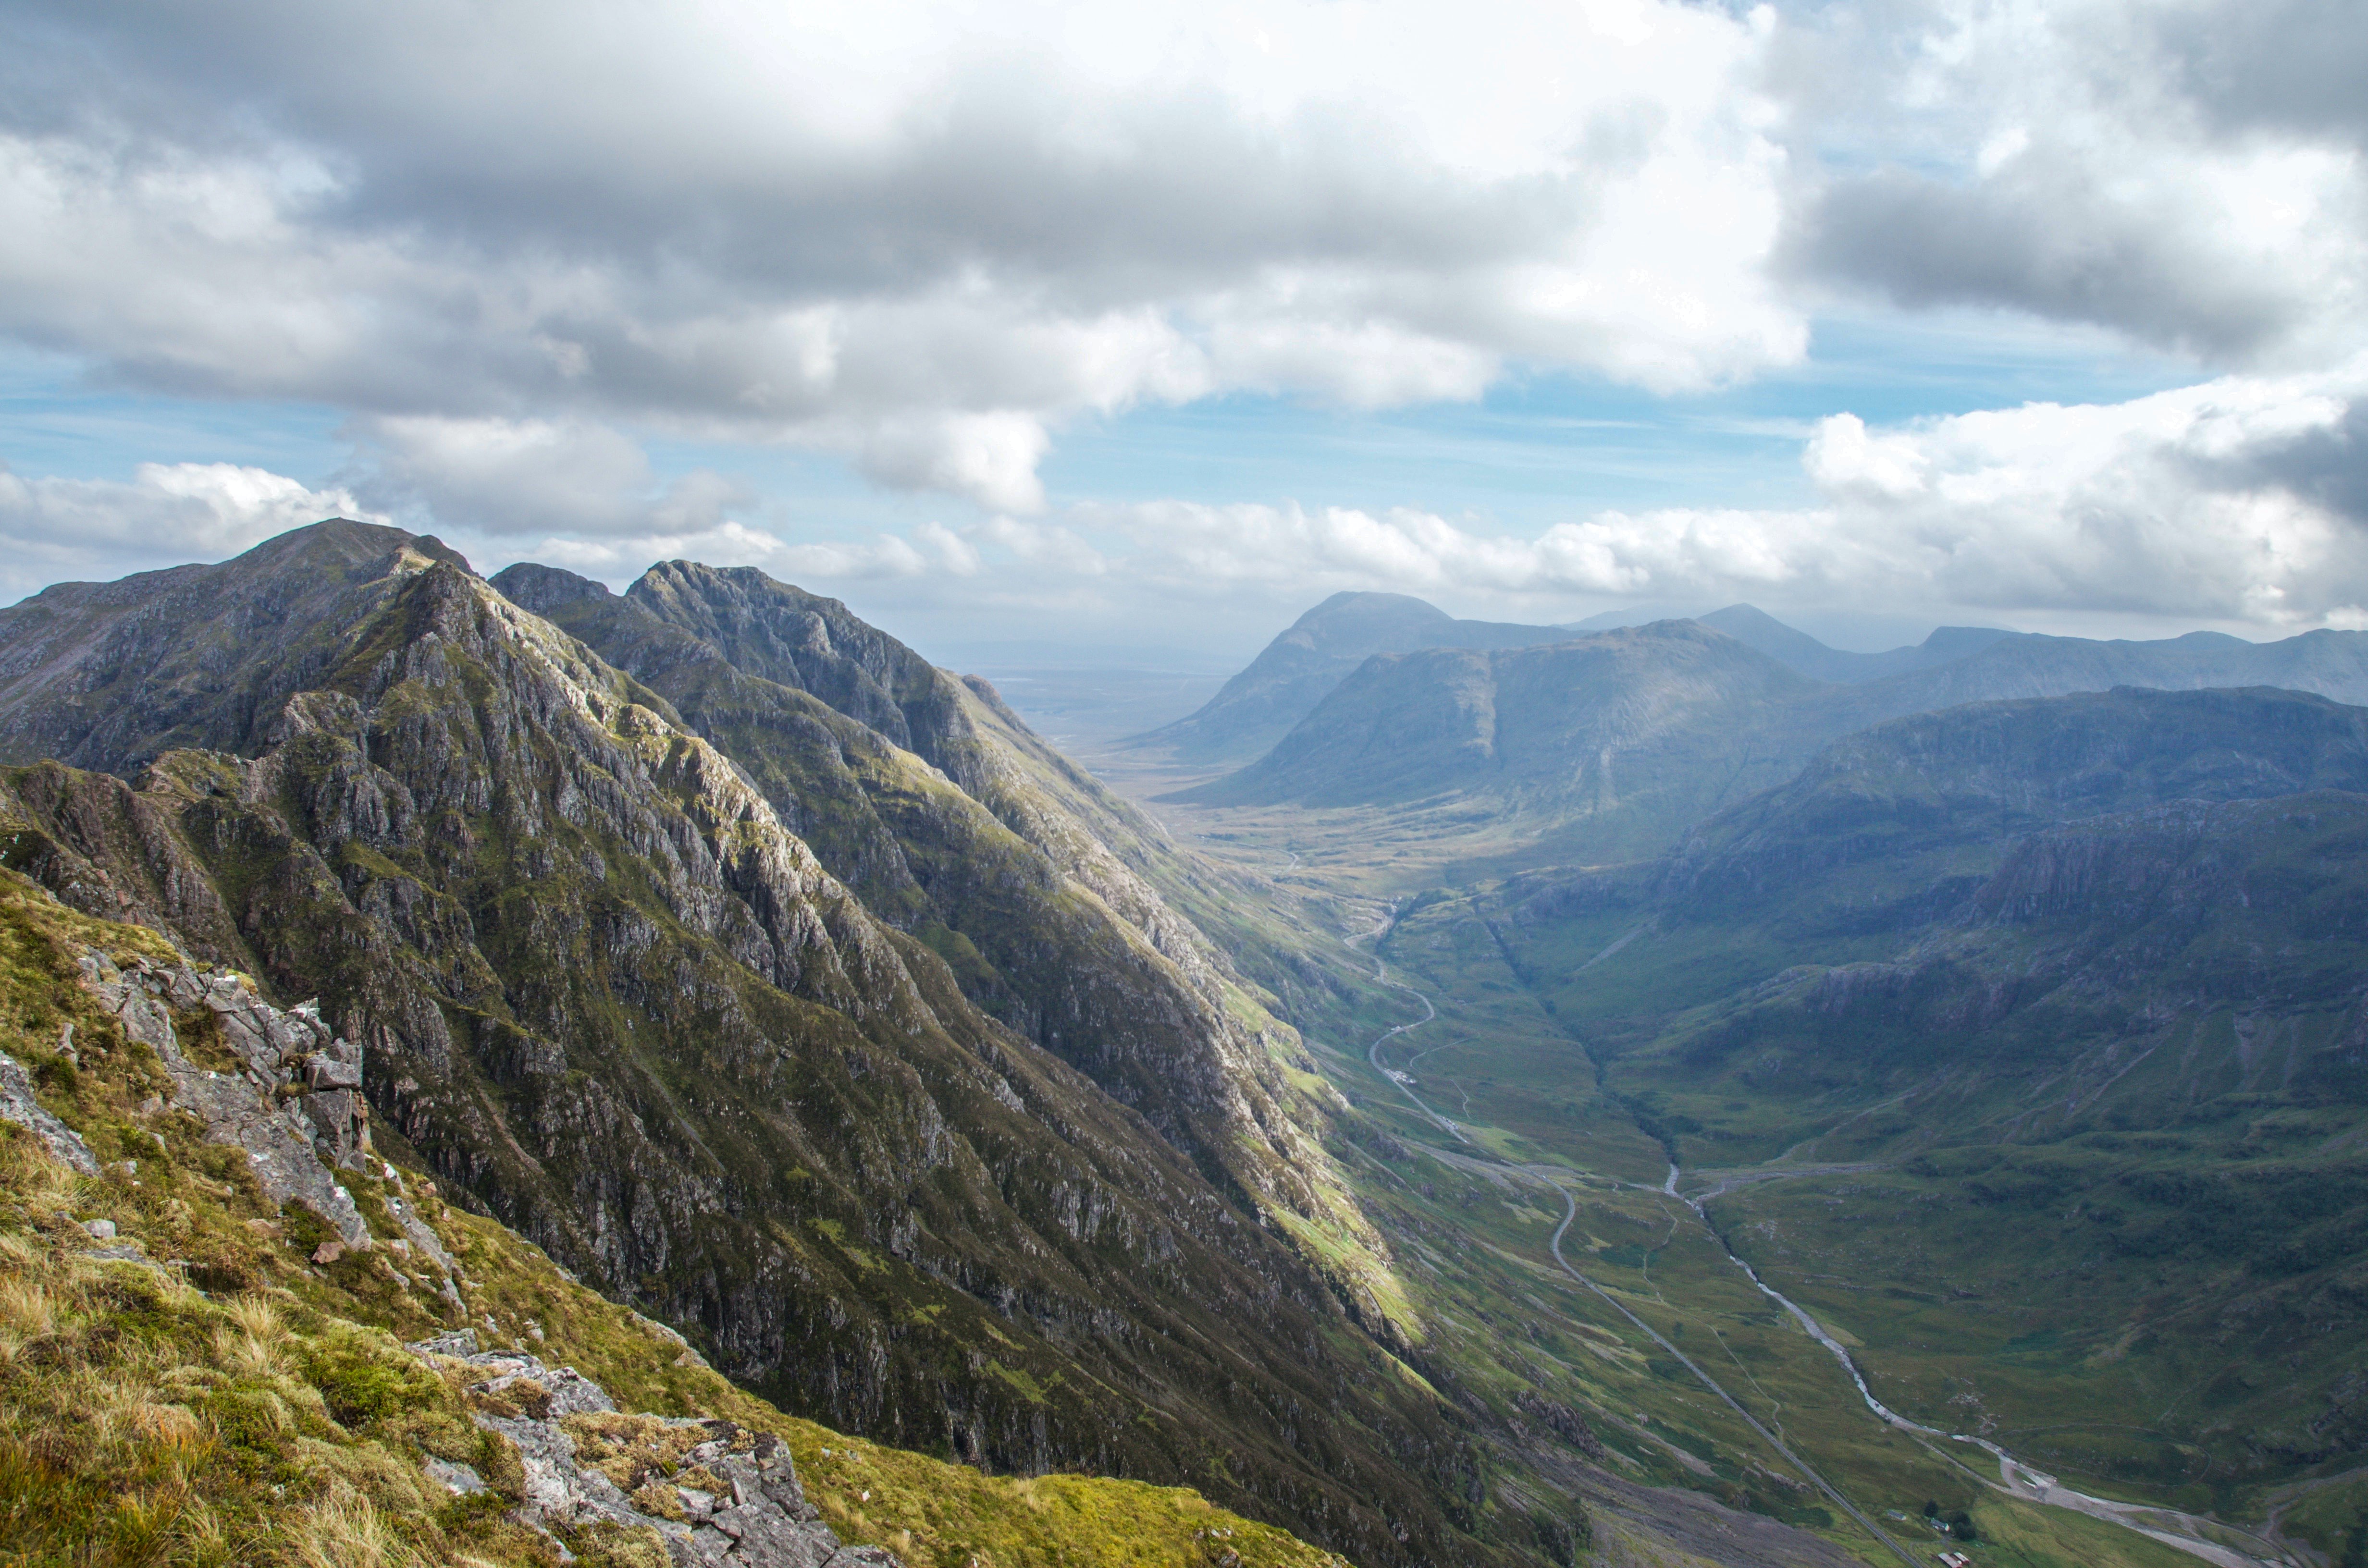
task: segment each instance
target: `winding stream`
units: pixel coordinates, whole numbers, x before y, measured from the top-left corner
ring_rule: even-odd
[[[1425,1116],[1466,1145],[1480,1150],[1483,1162],[1553,1185],[1565,1199],[1565,1215],[1550,1239],[1550,1251],[1556,1264],[1576,1281],[1597,1296],[1689,1371],[1763,1440],[1873,1538],[1913,1568],[1921,1568],[1919,1558],[1885,1533],[1687,1355],[1604,1289],[1574,1267],[1562,1253],[1562,1241],[1577,1216],[1575,1195],[1560,1182],[1536,1169],[1509,1165],[1478,1144],[1461,1126],[1434,1110],[1415,1092],[1409,1075],[1382,1064],[1379,1052],[1384,1042],[1435,1020],[1437,1011],[1428,996],[1413,987],[1387,979],[1385,963],[1376,956],[1375,982],[1416,997],[1425,1007],[1425,1017],[1383,1032],[1368,1046],[1368,1062]],[[1672,1193],[1677,1172],[1673,1165],[1670,1180]]]
[[[2223,1568],[2294,1568],[2296,1560],[2249,1530],[2164,1506],[2125,1504],[2063,1487],[2055,1477],[2027,1465],[1989,1439],[1925,1426],[1891,1410],[1874,1396],[1850,1354],[1811,1313],[1768,1284],[1712,1224],[1701,1199],[1678,1191],[1680,1168],[1673,1162],[1660,1191],[1688,1206],[1734,1265],[1839,1362],[1870,1411],[1889,1426],[1910,1434],[1977,1447],[1998,1460],[2000,1480],[1985,1483],[2025,1500],[2075,1511],[2130,1528]],[[1916,1568],[1922,1561],[1880,1528],[1691,1358],[1565,1257],[1561,1242],[1576,1218],[1576,1197],[1553,1167],[1514,1165],[1487,1151],[1459,1124],[1434,1109],[1417,1094],[1409,1074],[1384,1065],[1380,1051],[1388,1041],[1436,1020],[1437,1009],[1424,992],[1387,977],[1386,963],[1376,954],[1375,983],[1412,996],[1425,1006],[1424,1017],[1382,1032],[1367,1047],[1368,1063],[1427,1119],[1493,1165],[1553,1187],[1564,1198],[1565,1213],[1550,1239],[1551,1255],[1561,1268],[1662,1348],[1873,1538]],[[2208,1536],[2207,1530],[2240,1537],[2260,1550],[2260,1555],[2248,1554]]]
[[[2164,1506],[2132,1505],[2090,1495],[2062,1486],[2055,1477],[2025,1465],[1999,1445],[1979,1436],[1945,1432],[1913,1421],[1884,1405],[1873,1394],[1850,1353],[1811,1313],[1765,1282],[1754,1268],[1736,1253],[1710,1221],[1702,1200],[1678,1192],[1679,1167],[1673,1162],[1661,1191],[1689,1205],[1731,1262],[1743,1271],[1759,1290],[1779,1305],[1841,1365],[1868,1408],[1889,1426],[1911,1433],[1978,1447],[1998,1460],[2001,1480],[1991,1484],[2016,1496],[2109,1520],[2226,1568],[2255,1568],[2261,1563],[2291,1564],[2293,1559],[2264,1539],[2236,1527]],[[2268,1555],[2250,1556],[2203,1534],[2206,1528],[2246,1538]]]

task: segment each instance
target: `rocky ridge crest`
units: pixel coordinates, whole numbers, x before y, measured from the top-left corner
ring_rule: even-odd
[[[160,610],[137,619],[151,685],[173,688],[142,734],[205,735],[213,744],[156,753],[132,782],[43,762],[0,775],[1,858],[85,912],[154,924],[209,967],[250,974],[279,997],[318,995],[331,1033],[363,1048],[371,1128],[394,1159],[432,1169],[448,1200],[492,1212],[612,1297],[691,1330],[718,1369],[791,1408],[897,1447],[939,1450],[994,1471],[1073,1470],[1201,1484],[1212,1444],[1232,1456],[1211,1491],[1371,1561],[1489,1561],[1447,1517],[1476,1471],[1462,1417],[1395,1378],[1308,1263],[1234,1190],[1095,1083],[963,994],[961,944],[884,918],[813,848],[748,767],[689,726],[671,700],[459,566],[403,543],[380,562],[341,568],[337,619],[311,623],[229,681],[201,679],[215,633]],[[1075,879],[1046,902],[1100,935],[1076,952],[1110,1040],[1137,1045],[1220,1009],[1144,935]],[[1048,851],[973,860],[971,848],[1024,838],[900,748],[871,742],[894,767],[880,799],[962,823],[969,835],[917,858],[933,878],[976,877],[982,901]],[[821,724],[793,755],[825,759],[843,731]],[[53,660],[42,690],[53,697],[83,678]],[[266,564],[302,580],[303,564],[283,547]],[[72,708],[42,699],[43,727]]]
[[[524,1473],[524,1499],[517,1514],[535,1527],[602,1525],[655,1533],[677,1568],[900,1568],[899,1559],[881,1547],[844,1546],[805,1497],[788,1448],[768,1433],[753,1432],[723,1418],[672,1418],[622,1414],[602,1387],[567,1367],[553,1368],[521,1351],[480,1351],[474,1331],[461,1330],[406,1346],[438,1369],[457,1361],[466,1377],[472,1420],[514,1447]],[[486,1491],[484,1479],[467,1464],[431,1460],[429,1471],[457,1495]]]

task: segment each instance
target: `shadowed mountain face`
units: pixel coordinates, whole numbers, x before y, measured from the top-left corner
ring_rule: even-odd
[[[1653,982],[1662,1010],[1696,1006],[1791,963],[1842,962],[1954,920],[2032,833],[2181,803],[2271,800],[2319,791],[2368,794],[2368,710],[2277,688],[2176,692],[2124,688],[2109,693],[1979,704],[1890,722],[1827,746],[1789,780],[1706,818],[1666,857],[1599,870],[1545,869],[1513,878],[1490,894],[1528,930],[1598,925],[1754,932],[1748,943],[1719,938],[1716,962],[1687,958]],[[1631,954],[1622,971],[1643,972]]]
[[[1438,650],[1372,658],[1267,756],[1241,772],[1168,798],[1212,806],[1293,801],[1312,806],[1409,802],[1454,795],[1482,796],[1506,815],[1579,826],[1595,858],[1649,853],[1726,800],[1786,778],[1810,752],[1791,719],[1824,688],[1734,640],[1691,621],[1668,621],[1527,649],[1492,652]]]
[[[2177,689],[2269,685],[2368,702],[2368,633],[2316,632],[2266,646],[2206,633],[2146,644],[1942,630],[1912,653],[1937,663],[1843,686],[1801,676],[1804,639],[1744,606],[1713,615],[1767,645],[1766,653],[1698,621],[1667,621],[1532,648],[1488,653],[1437,651],[1374,657],[1332,692],[1266,756],[1235,773],[1167,798],[1207,805],[1386,806],[1423,801],[1475,804],[1519,833],[1550,840],[1556,858],[1599,861],[1658,853],[1709,813],[1790,777],[1827,743],[1889,719],[1971,702],[2144,686]]]
[[[513,574],[511,587],[589,634],[579,640],[496,591],[429,540],[338,523],[280,538],[233,562],[44,594],[0,619],[6,860],[84,908],[147,920],[290,1000],[311,996],[372,1064],[365,1085],[380,1136],[609,1292],[689,1327],[733,1376],[850,1430],[1006,1469],[1073,1468],[1193,1483],[1372,1562],[1497,1561],[1451,1520],[1477,1483],[1463,1416],[1412,1381],[1264,1216],[1326,1204],[1326,1158],[1280,1096],[1268,1059],[1297,1045],[1092,827],[1125,813],[1059,767],[987,694],[943,676],[837,606],[752,574],[660,567],[625,600],[555,572]]]
[[[1520,647],[1558,641],[1570,634],[1558,628],[1454,619],[1422,599],[1394,594],[1346,592],[1335,595],[1301,617],[1200,710],[1174,723],[1134,739],[1133,745],[1168,747],[1181,761],[1219,762],[1252,758],[1279,740],[1369,656],[1432,648],[1488,649]]]
[[[1787,899],[1806,896],[1825,879],[1848,867],[1879,868],[1885,878],[1921,888],[1943,858],[1971,847],[1997,855],[2013,836],[2060,822],[2143,809],[2170,801],[2260,799],[2325,790],[2368,791],[2368,710],[2276,688],[2174,692],[2124,688],[2109,693],[1980,704],[1889,722],[1830,745],[1791,780],[1703,822],[1678,856],[1692,899],[1753,901],[1764,911]],[[1870,919],[1861,885],[1858,923]]]

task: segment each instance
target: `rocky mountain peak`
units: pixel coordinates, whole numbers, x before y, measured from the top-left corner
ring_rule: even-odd
[[[408,536],[330,527],[235,562],[169,574],[119,596],[137,616],[61,632],[81,612],[0,620],[0,662],[49,637],[42,678],[0,706],[12,753],[103,759],[119,778],[48,761],[0,773],[1,860],[94,909],[154,921],[207,962],[250,972],[271,996],[320,996],[324,1026],[358,1048],[373,1137],[534,1240],[603,1290],[700,1331],[719,1368],[838,1425],[1002,1469],[1089,1468],[1196,1481],[1212,1447],[1227,1454],[1230,1494],[1283,1513],[1372,1562],[1452,1558],[1441,1505],[1472,1464],[1458,1419],[1419,1391],[1364,1373],[1382,1350],[1270,1216],[1326,1213],[1328,1157],[1257,1030],[1288,1040],[1212,949],[1110,846],[1128,817],[1008,715],[837,605],[753,573],[666,567],[616,597],[550,570],[504,574],[548,619]]]

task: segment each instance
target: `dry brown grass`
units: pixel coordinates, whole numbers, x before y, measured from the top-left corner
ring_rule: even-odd
[[[516,1451],[470,1421],[468,1384],[483,1374],[449,1361],[429,1376],[396,1344],[453,1325],[427,1293],[403,1289],[362,1254],[317,1271],[305,1267],[307,1215],[269,1210],[240,1162],[185,1117],[141,1115],[156,1071],[74,983],[66,943],[166,956],[155,934],[84,920],[0,869],[0,1047],[31,1062],[70,1020],[86,1064],[68,1092],[44,1095],[109,1165],[96,1182],[54,1164],[28,1136],[0,1123],[0,1562],[10,1568],[381,1568],[432,1562],[468,1568],[558,1568],[552,1542],[499,1517],[525,1480]],[[1247,1568],[1317,1568],[1333,1561],[1281,1533],[1221,1515],[1192,1492],[1072,1477],[1013,1483],[923,1457],[874,1448],[785,1415],[733,1387],[636,1316],[577,1286],[516,1235],[433,1202],[420,1207],[466,1264],[472,1323],[498,1312],[514,1344],[529,1319],[547,1331],[537,1353],[580,1368],[621,1402],[682,1415],[721,1415],[788,1440],[825,1517],[845,1537],[890,1543],[916,1568],[1027,1568],[1087,1562],[1120,1568],[1198,1568],[1200,1531],[1216,1518],[1236,1527]],[[582,1454],[629,1490],[675,1478],[704,1431],[647,1415],[570,1416]],[[666,1568],[666,1548],[653,1531],[582,1531],[570,1547],[599,1568]],[[198,1290],[176,1269],[97,1260],[81,1221],[108,1216],[151,1257],[188,1259]],[[421,1453],[473,1464],[495,1492],[475,1502],[454,1499],[420,1470]],[[357,1176],[358,1200],[377,1191],[372,1177]]]
[[[297,1510],[287,1528],[291,1557],[305,1568],[426,1568],[428,1562],[370,1498],[348,1484],[338,1483],[319,1499]]]

